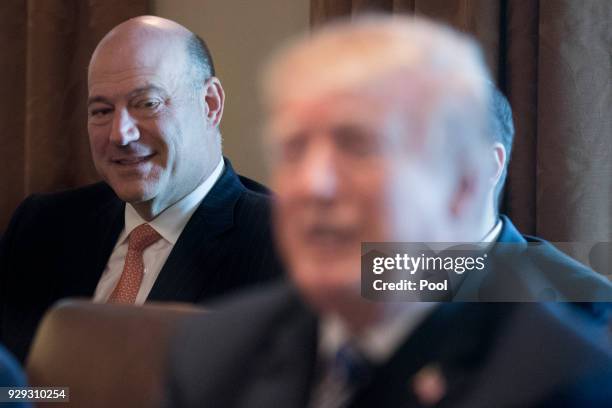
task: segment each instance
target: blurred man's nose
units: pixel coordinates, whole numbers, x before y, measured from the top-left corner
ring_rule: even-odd
[[[314,144],[309,150],[302,167],[302,175],[303,187],[308,194],[315,196],[320,199],[330,200],[336,195],[339,181],[338,166],[334,146],[330,143],[320,142]]]
[[[136,121],[134,119],[126,108],[114,110],[113,124],[110,137],[110,141],[114,144],[120,146],[126,146],[130,143],[138,140],[140,136]]]

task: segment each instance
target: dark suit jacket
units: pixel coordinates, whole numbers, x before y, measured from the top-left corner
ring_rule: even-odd
[[[607,335],[607,327],[563,304],[515,303],[442,303],[416,328],[386,363],[375,368],[371,382],[356,393],[350,407],[420,407],[412,386],[413,377],[425,366],[438,367],[446,383],[446,393],[438,405],[444,407],[528,407],[543,404],[552,396],[589,374],[606,368],[612,361],[605,344],[597,341]],[[317,349],[317,318],[301,301],[292,287],[281,283],[229,301],[223,305],[217,313],[193,319],[176,339],[169,365],[167,407],[221,406],[226,407],[304,407],[308,402],[316,375],[315,364]]]
[[[24,387],[27,385],[25,376],[22,369],[5,348],[0,345],[0,387]],[[16,402],[19,400],[13,400],[12,402],[0,403],[0,407],[15,408],[28,408],[32,407],[31,403],[25,402]]]
[[[522,235],[507,217],[502,216],[503,226],[496,244],[489,253],[490,266],[481,271],[474,270],[465,273],[462,281],[453,295],[454,301],[561,301],[584,302],[612,302],[612,285],[608,279],[566,255],[548,242],[536,237]]]
[[[10,386],[21,387],[26,386],[26,382],[24,373],[15,360],[5,348],[0,345],[0,387],[6,387]]]
[[[44,311],[56,300],[67,297],[91,297],[124,225],[124,204],[107,184],[99,183],[84,188],[58,193],[32,196],[26,199],[16,211],[3,238],[0,260],[0,339],[22,361],[25,357],[37,325]],[[278,276],[281,271],[271,240],[269,196],[245,188],[226,159],[225,170],[188,222],[162,269],[147,300],[166,301],[200,302],[244,286],[258,283]],[[246,179],[252,189],[265,190],[263,186]]]

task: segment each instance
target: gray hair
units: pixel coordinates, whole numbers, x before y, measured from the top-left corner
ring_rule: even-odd
[[[506,158],[501,176],[495,188],[494,195],[495,201],[498,209],[500,205],[504,186],[508,171],[508,166],[512,150],[513,141],[515,132],[512,109],[507,99],[500,90],[493,85],[490,86],[491,94],[489,107],[490,129],[490,134],[492,141],[502,144],[506,152]]]
[[[215,76],[215,70],[211,54],[204,40],[199,36],[192,32],[187,39],[186,44],[187,52],[189,59],[191,71],[195,84],[203,84],[206,80],[212,76]]]

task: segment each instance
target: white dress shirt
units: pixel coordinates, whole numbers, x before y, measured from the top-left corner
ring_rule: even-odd
[[[498,220],[495,225],[487,234],[482,240],[482,242],[489,243],[491,243],[496,242],[501,232],[503,225],[502,219],[498,217]]]
[[[383,364],[409,335],[427,316],[438,303],[432,302],[405,302],[401,303],[388,304],[389,308],[386,312],[386,317],[368,327],[357,337],[352,336],[345,323],[339,316],[333,315],[324,316],[320,322],[320,331],[319,354],[325,361],[332,361],[337,351],[351,339],[356,347],[370,363]]]
[[[148,224],[160,234],[162,238],[143,251],[144,274],[142,282],[135,301],[136,305],[142,305],[146,300],[165,262],[190,218],[221,175],[224,167],[223,158],[219,163],[209,177],[194,190],[186,196],[165,210]],[[103,303],[107,301],[121,277],[128,248],[128,237],[132,230],[142,224],[148,222],[139,215],[131,204],[127,203],[125,207],[125,224],[96,288],[93,299],[94,302]]]

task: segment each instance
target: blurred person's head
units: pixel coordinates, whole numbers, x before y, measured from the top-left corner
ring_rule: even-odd
[[[212,60],[207,48],[201,39],[177,23],[157,17],[143,16],[126,21],[109,32],[98,45],[91,59],[88,74],[88,129],[92,155],[97,171],[121,199],[132,204],[143,218],[151,219],[192,191],[211,174],[221,158],[221,139],[219,127],[224,105],[224,92],[220,82],[215,76]]]
[[[275,213],[277,239],[293,279],[302,292],[319,308],[338,308],[343,301],[359,294],[360,270],[360,243],[368,241],[439,242],[478,241],[487,233],[489,221],[485,219],[487,193],[491,191],[493,169],[490,153],[488,111],[489,95],[488,76],[477,47],[464,36],[441,26],[417,19],[398,17],[371,16],[348,22],[339,22],[328,26],[282,50],[270,63],[263,80],[265,105],[269,116],[266,131],[271,152],[272,185],[277,194]]]
[[[514,135],[515,130],[514,126],[511,106],[505,96],[495,86],[491,85],[490,88],[491,92],[489,109],[490,127],[490,139],[492,146],[494,165],[493,182],[493,188],[489,198],[492,207],[497,211],[501,203],[502,195],[508,171],[508,165],[511,154]]]

